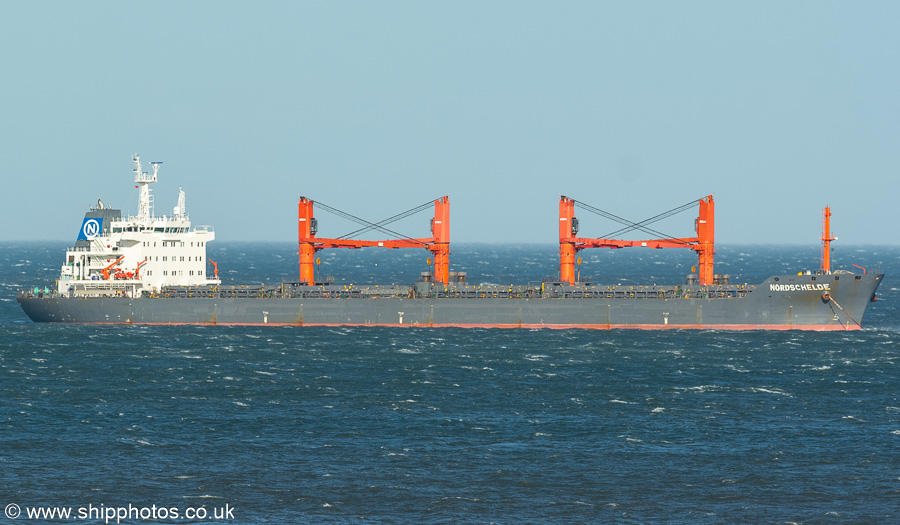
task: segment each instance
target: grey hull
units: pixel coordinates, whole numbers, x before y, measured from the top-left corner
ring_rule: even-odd
[[[665,296],[618,297],[596,296],[589,298],[556,297],[514,298],[433,298],[266,297],[226,298],[222,297],[84,298],[19,296],[18,300],[28,317],[37,322],[156,324],[209,324],[327,326],[389,326],[543,328],[587,328],[602,329],[625,328],[662,329],[666,328],[851,330],[861,328],[863,315],[883,277],[879,274],[844,274],[836,278],[830,275],[773,276],[760,285],[743,287],[744,293],[704,298],[700,292],[684,299]]]

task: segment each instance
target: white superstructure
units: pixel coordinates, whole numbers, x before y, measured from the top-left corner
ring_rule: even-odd
[[[214,267],[207,258],[206,251],[207,243],[214,240],[214,230],[208,226],[192,227],[185,208],[185,193],[179,188],[179,197],[171,215],[155,216],[150,184],[156,181],[161,162],[152,162],[153,175],[143,172],[139,155],[133,155],[135,183],[139,189],[138,216],[122,217],[120,210],[108,208],[100,201],[86,213],[75,247],[68,248],[58,283],[58,292],[63,295],[106,296],[115,295],[137,297],[143,292],[156,294],[163,286],[199,286],[220,284],[216,275],[208,275],[208,269]]]

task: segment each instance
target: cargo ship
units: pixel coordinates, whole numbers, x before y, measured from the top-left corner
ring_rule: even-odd
[[[380,222],[369,222],[301,196],[298,203],[299,280],[273,285],[222,285],[216,262],[207,258],[207,244],[216,238],[212,226],[191,226],[182,189],[171,215],[155,216],[150,185],[157,181],[160,162],[151,162],[152,174],[143,171],[139,155],[133,155],[135,183],[139,189],[138,215],[129,217],[99,201],[86,212],[74,247],[68,248],[56,286],[21,290],[16,300],[33,322],[141,324],[533,328],[784,330],[858,330],[884,274],[830,269],[830,208],[824,209],[822,263],[820,269],[770,277],[759,284],[736,284],[714,272],[714,200],[712,194],[645,221],[631,222],[562,195],[559,202],[559,275],[539,283],[506,286],[469,284],[465,272],[450,272],[449,199],[445,196]],[[642,286],[597,283],[580,279],[578,252],[587,248],[687,248],[697,253],[698,264],[682,283]],[[368,247],[425,249],[430,252],[429,269],[408,285],[344,285],[319,276],[317,252],[324,249]],[[623,224],[623,231],[642,231],[654,238],[637,240],[579,237],[575,205]],[[667,237],[649,227],[654,221],[695,206],[699,207],[693,237]],[[363,228],[338,238],[319,237],[315,206],[355,219]],[[386,228],[393,220],[434,207],[430,237],[404,237]],[[392,238],[378,241],[352,239],[353,235],[373,230],[384,232]]]

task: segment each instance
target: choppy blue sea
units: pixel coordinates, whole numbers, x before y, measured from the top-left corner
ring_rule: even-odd
[[[859,331],[844,333],[786,332],[518,330],[490,329],[100,326],[31,324],[14,301],[16,290],[54,282],[62,262],[65,243],[3,243],[0,255],[0,508],[0,523],[109,523],[108,509],[136,509],[123,523],[898,523],[900,510],[900,248],[835,246],[835,267],[851,269],[853,264],[888,273]],[[470,282],[532,283],[557,271],[555,246],[501,247],[462,245],[453,247],[452,269],[467,271]],[[689,251],[583,251],[582,273],[601,283],[678,283],[696,261]],[[344,283],[411,283],[424,268],[427,251],[322,251],[322,270]],[[227,285],[297,279],[297,260],[293,245],[217,243],[209,248]],[[717,272],[730,274],[733,281],[755,283],[772,274],[818,268],[819,247],[721,246],[717,254]],[[27,513],[42,508],[70,508],[72,518],[32,519]]]

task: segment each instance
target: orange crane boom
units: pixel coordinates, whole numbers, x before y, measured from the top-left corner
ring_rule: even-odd
[[[446,195],[434,201],[435,210],[431,225],[432,237],[426,238],[395,239],[375,241],[323,238],[316,237],[317,225],[313,210],[314,201],[300,196],[298,207],[298,222],[300,282],[309,285],[315,285],[315,252],[327,248],[346,248],[381,247],[394,249],[405,248],[425,248],[434,254],[434,279],[445,284],[449,284],[449,201]]]
[[[114,266],[118,265],[121,261],[125,259],[125,255],[121,256],[115,261],[106,267],[101,270],[101,273],[105,281],[110,279],[110,271]]]
[[[145,258],[143,261],[139,262],[135,270],[134,275],[134,279],[136,280],[140,280],[140,271],[143,266],[147,263],[149,259]]]
[[[216,261],[212,260],[213,259],[208,259],[211,264],[213,265],[214,271],[214,279],[218,279],[218,269]]]
[[[577,252],[586,248],[620,248],[640,246],[659,249],[666,248],[689,248],[698,253],[700,284],[707,285],[713,284],[714,276],[714,200],[712,195],[699,199],[699,213],[695,225],[697,237],[663,239],[637,240],[598,239],[577,237],[579,223],[574,215],[575,200],[561,195],[559,206],[560,281],[575,285],[575,262]]]

